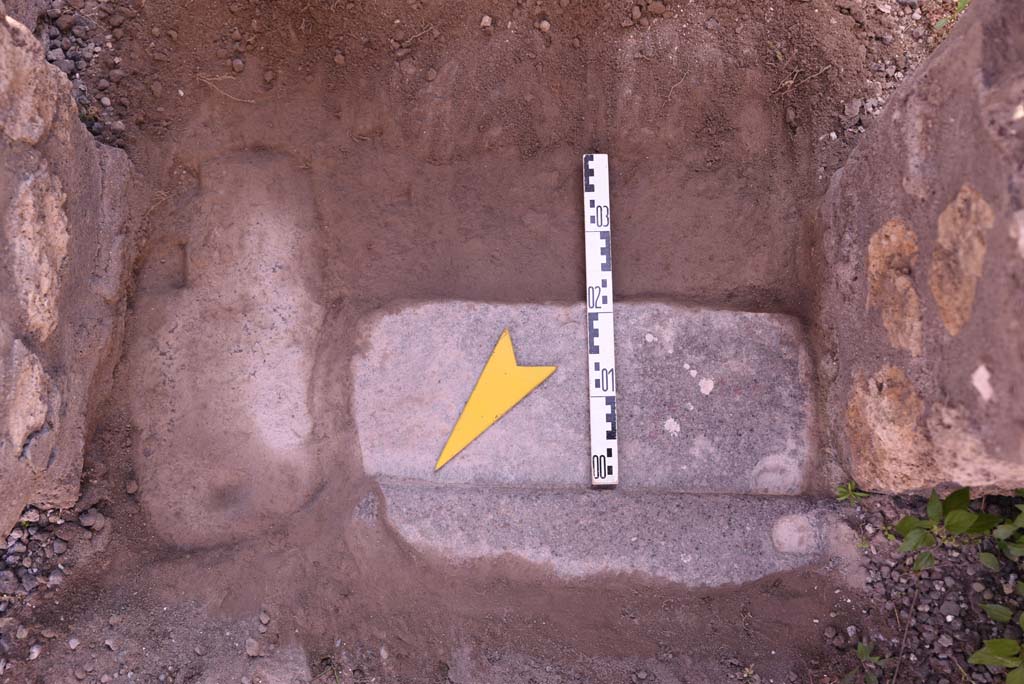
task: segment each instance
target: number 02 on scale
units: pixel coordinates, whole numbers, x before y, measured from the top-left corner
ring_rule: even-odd
[[[588,154],[583,156],[585,254],[586,264],[586,314],[587,320],[591,474],[593,486],[614,486],[618,484],[620,472],[619,468],[616,420],[616,382],[614,344],[613,297],[608,159],[605,154]]]

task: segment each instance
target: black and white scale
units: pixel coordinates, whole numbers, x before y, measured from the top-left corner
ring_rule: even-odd
[[[613,291],[611,245],[611,230],[608,161],[607,154],[585,154],[583,158],[585,256],[586,266],[586,314],[587,320],[591,473],[592,487],[612,487],[618,484],[620,473],[616,421],[616,394]]]

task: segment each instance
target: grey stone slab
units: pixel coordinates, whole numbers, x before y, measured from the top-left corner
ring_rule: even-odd
[[[499,305],[456,301],[419,304],[378,316],[364,323],[362,352],[353,359],[355,417],[364,467],[368,474],[446,483],[488,483],[508,486],[582,488],[589,487],[589,460],[586,322],[582,305]],[[616,303],[618,418],[622,489],[712,493],[796,494],[803,491],[815,446],[809,363],[798,323],[788,316],[698,309],[659,303]],[[438,473],[432,467],[503,328],[509,328],[520,364],[558,365],[555,374]]]
[[[674,494],[615,490],[551,491],[464,485],[436,485],[381,480],[387,518],[405,540],[421,551],[455,561],[510,555],[546,567],[562,578],[576,578],[605,573],[636,573],[696,587],[742,583],[819,560],[828,549],[832,520],[826,509],[804,498]]]

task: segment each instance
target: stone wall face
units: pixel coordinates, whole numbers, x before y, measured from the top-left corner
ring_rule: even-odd
[[[6,0],[6,8],[7,16],[25,25],[31,32],[35,29],[38,19],[46,10],[49,3],[45,0]]]
[[[132,249],[127,198],[132,179],[131,166],[124,152],[97,144],[78,120],[67,77],[44,60],[39,43],[23,25],[6,16],[0,3],[0,169],[0,465],[0,532],[7,533],[27,503],[43,506],[72,506],[78,497],[84,445],[98,406],[108,388],[114,362],[119,351],[125,301],[125,286]]]
[[[843,453],[858,484],[873,491],[902,492],[955,483],[985,490],[1006,490],[1024,484],[1024,41],[1024,6],[1013,0],[977,0],[944,42],[898,94],[833,181],[823,207],[825,277],[815,324],[822,398],[831,440]]]

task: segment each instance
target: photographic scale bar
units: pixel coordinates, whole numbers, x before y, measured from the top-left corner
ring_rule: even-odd
[[[585,154],[583,158],[585,254],[586,266],[586,312],[587,322],[591,472],[592,487],[611,487],[618,484],[620,474],[617,439],[614,330],[608,156],[604,154]]]

